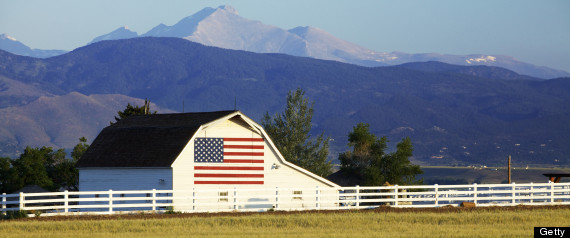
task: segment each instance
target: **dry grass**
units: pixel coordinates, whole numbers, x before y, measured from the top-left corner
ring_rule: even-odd
[[[133,219],[123,216],[100,219],[72,219],[55,220],[47,219],[35,219],[4,221],[0,222],[0,237],[107,237],[111,236],[126,237],[212,237],[244,237],[248,236],[279,237],[403,237],[509,237],[532,236],[534,226],[570,226],[570,207],[531,209],[498,209],[402,210],[351,211],[343,212],[273,213],[235,214],[227,214],[200,216],[138,216]]]

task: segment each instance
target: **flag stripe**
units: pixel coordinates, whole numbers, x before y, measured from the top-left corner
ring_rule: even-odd
[[[264,181],[194,181],[194,184],[260,184],[260,185],[264,184]]]
[[[256,160],[240,159],[224,159],[224,163],[264,163],[264,160]]]
[[[197,170],[264,170],[264,168],[262,167],[245,167],[227,166],[194,166],[194,169]]]
[[[224,145],[224,149],[256,149],[262,149],[265,147],[262,145]]]
[[[223,155],[226,156],[263,156],[264,154],[264,152],[224,152]]]
[[[224,138],[224,141],[238,141],[255,142],[262,142],[265,140],[262,138]]]
[[[222,178],[264,178],[264,175],[262,174],[197,174],[199,173],[195,174],[195,177],[203,177]]]

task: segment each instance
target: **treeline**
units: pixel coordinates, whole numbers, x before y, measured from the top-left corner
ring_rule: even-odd
[[[24,152],[16,159],[12,159],[5,157],[0,157],[0,193],[12,193],[26,186],[32,185],[36,185],[50,191],[68,190],[73,191],[78,191],[78,171],[75,166],[80,157],[82,156],[89,146],[85,137],[81,137],[79,143],[73,148],[70,159],[64,149],[55,150],[51,147],[39,147],[33,148],[29,146],[25,148]]]

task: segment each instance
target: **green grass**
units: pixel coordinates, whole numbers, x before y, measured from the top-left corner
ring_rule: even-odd
[[[336,213],[266,213],[237,216],[225,215],[206,217],[191,216],[187,217],[163,216],[159,218],[124,219],[124,217],[108,220],[79,220],[49,221],[41,219],[11,220],[0,222],[0,237],[110,237],[208,237],[212,236],[223,237],[247,237],[251,236],[272,237],[403,237],[509,237],[532,236],[534,226],[570,226],[570,208],[560,209],[547,209],[533,210],[494,210],[478,209],[474,210],[462,209],[439,213],[430,211],[406,212],[389,212],[355,211]]]

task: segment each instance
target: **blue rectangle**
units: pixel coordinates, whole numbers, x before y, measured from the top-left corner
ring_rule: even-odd
[[[213,163],[223,163],[223,153],[224,155],[223,146],[223,138],[196,138],[194,141],[194,152],[195,162]]]

